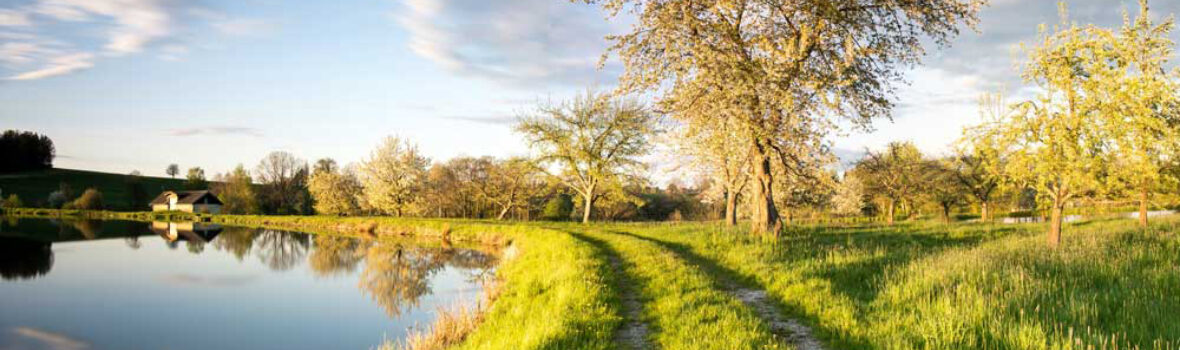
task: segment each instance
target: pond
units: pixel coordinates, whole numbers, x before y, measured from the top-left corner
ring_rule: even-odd
[[[409,327],[428,327],[440,308],[469,302],[479,297],[482,284],[493,272],[495,255],[475,250],[389,241],[202,224],[150,223],[123,221],[17,219],[0,217],[0,342],[0,349],[370,349],[387,340],[401,340]]]

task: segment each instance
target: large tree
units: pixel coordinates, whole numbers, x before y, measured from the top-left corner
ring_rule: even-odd
[[[222,212],[228,214],[256,214],[260,212],[257,196],[254,189],[253,180],[249,173],[243,165],[240,164],[227,174],[218,175],[214,184],[213,189],[223,203]]]
[[[28,131],[6,130],[0,137],[0,173],[47,169],[52,168],[52,163],[55,156],[55,148],[51,139],[47,136]]]
[[[496,215],[496,220],[503,220],[513,209],[526,208],[531,199],[537,197],[544,186],[543,181],[539,180],[537,175],[539,171],[529,160],[521,158],[510,158],[505,160],[495,160],[488,172],[488,180],[485,186],[480,187],[481,195],[488,201],[498,207]]]
[[[1139,201],[1139,222],[1142,227],[1147,225],[1150,196],[1160,185],[1162,180],[1171,180],[1163,170],[1176,158],[1180,144],[1180,111],[1177,107],[1180,74],[1167,62],[1173,55],[1175,44],[1169,36],[1175,25],[1173,16],[1165,18],[1162,23],[1154,23],[1145,0],[1141,0],[1139,15],[1133,20],[1124,13],[1125,22],[1119,31],[1095,31],[1097,38],[1101,43],[1107,64],[1095,65],[1091,81],[1097,85],[1093,94],[1103,103],[1098,106],[1100,115],[1111,128],[1111,140],[1117,164],[1112,171],[1125,187],[1136,193]]]
[[[354,214],[360,210],[358,198],[362,192],[362,187],[356,175],[348,171],[340,171],[334,160],[327,158],[317,160],[315,168],[308,183],[308,188],[314,202],[313,207],[318,214],[333,215],[345,215]]]
[[[655,118],[647,108],[635,100],[614,98],[607,94],[587,92],[567,102],[540,106],[535,113],[520,116],[515,130],[524,136],[539,155],[538,162],[557,165],[562,170],[558,177],[562,183],[582,197],[583,209],[582,222],[588,224],[595,201],[607,194],[609,189],[620,189],[623,177],[634,174],[642,165],[637,157],[646,154],[650,147],[649,137],[655,132]]]
[[[1050,31],[1042,31],[1039,44],[1027,48],[1028,60],[1024,63],[1022,75],[1026,82],[1035,84],[1038,92],[1033,99],[1017,104],[1016,112],[1010,113],[1000,127],[1004,137],[1009,161],[1005,172],[1020,182],[1036,189],[1039,197],[1051,203],[1050,227],[1047,237],[1048,245],[1055,248],[1060,244],[1064,207],[1073,199],[1105,191],[1113,157],[1110,146],[1112,125],[1105,122],[1098,107],[1103,103],[1098,92],[1102,84],[1095,74],[1103,69],[1112,53],[1106,50],[1100,38],[1104,29],[1091,26],[1084,27],[1068,22],[1062,7],[1062,23]]]
[[[409,141],[390,135],[371,153],[370,158],[360,165],[361,180],[365,189],[364,193],[366,202],[370,207],[384,213],[400,216],[416,212],[418,207],[416,201],[420,195],[426,179],[426,173],[430,160],[421,154],[416,146]]]
[[[748,139],[754,183],[751,197],[754,232],[773,230],[780,224],[774,199],[772,161],[792,170],[818,166],[810,162],[812,155],[826,152],[825,138],[836,126],[835,116],[840,116],[855,128],[869,129],[873,119],[890,115],[894,83],[902,80],[901,69],[917,64],[924,53],[923,38],[941,46],[958,33],[961,24],[973,24],[983,0],[939,0],[917,1],[875,0],[853,1],[808,0],[789,1],[773,0],[583,0],[588,3],[600,4],[614,14],[624,10],[634,13],[638,20],[629,33],[609,37],[614,42],[609,53],[617,53],[625,67],[620,86],[621,91],[650,91],[659,95],[659,108],[673,116],[693,123],[717,124],[698,111],[724,106],[728,113],[739,119],[744,139]]]
[[[308,165],[304,160],[284,151],[275,151],[263,158],[256,168],[257,179],[261,185],[261,203],[264,211],[274,214],[306,214],[310,208],[310,196],[307,191],[307,181],[309,176]]]

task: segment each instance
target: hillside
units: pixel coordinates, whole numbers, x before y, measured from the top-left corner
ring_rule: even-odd
[[[72,188],[76,195],[93,186],[103,193],[105,202],[111,209],[142,209],[147,207],[147,203],[161,191],[168,190],[183,189],[184,180],[158,177],[140,176],[139,180],[148,197],[140,203],[133,203],[130,183],[133,177],[128,175],[69,169],[50,169],[46,170],[9,174],[0,174],[0,190],[5,198],[11,194],[17,194],[27,206],[40,206],[44,205],[50,193],[57,190],[61,183],[66,183]]]

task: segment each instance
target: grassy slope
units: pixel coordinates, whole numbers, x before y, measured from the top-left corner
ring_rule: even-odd
[[[806,321],[834,348],[904,349],[913,348],[1063,349],[1092,347],[1097,348],[1175,348],[1180,342],[1180,325],[1174,321],[1180,311],[1180,223],[1176,219],[1160,220],[1148,233],[1136,228],[1131,220],[1092,222],[1067,227],[1064,250],[1049,252],[1043,242],[1043,225],[1020,226],[905,224],[895,228],[874,227],[813,229],[791,235],[775,246],[717,232],[715,227],[700,225],[631,227],[634,232],[668,244],[679,245],[715,261],[750,286],[765,289],[779,300],[784,310]]]
[[[81,194],[86,188],[94,187],[103,193],[106,203],[114,208],[124,209],[129,208],[131,199],[127,182],[129,175],[66,169],[51,169],[40,171],[27,172],[12,174],[0,174],[0,187],[3,191],[4,197],[16,193],[26,205],[35,205],[42,204],[51,192],[56,191],[61,183],[68,183],[76,194]],[[184,180],[176,179],[143,176],[141,180],[149,200],[163,190],[182,189]],[[142,203],[144,209],[148,203]]]

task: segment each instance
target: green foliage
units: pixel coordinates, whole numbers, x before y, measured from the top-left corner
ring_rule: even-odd
[[[627,177],[636,175],[644,166],[637,158],[650,151],[650,139],[656,132],[654,115],[636,99],[621,99],[605,93],[587,92],[565,103],[539,106],[535,113],[520,117],[515,128],[538,154],[538,162],[544,164],[556,164],[563,171],[557,177],[566,187],[580,195],[583,211],[582,221],[588,223],[596,201],[606,195],[627,196],[620,192]]]
[[[70,209],[89,210],[100,210],[104,209],[104,201],[102,193],[95,188],[88,188],[76,199],[71,204]]]
[[[21,200],[18,195],[14,194],[10,194],[2,203],[4,208],[19,208],[24,207],[24,203]]]
[[[189,190],[206,190],[209,186],[205,176],[205,171],[199,167],[193,167],[188,170],[186,177],[185,188]]]
[[[218,182],[213,189],[223,203],[222,212],[226,214],[257,214],[261,212],[252,178],[243,165],[239,164],[234,170],[227,174],[218,176]]]
[[[567,194],[562,193],[555,195],[546,202],[542,215],[542,219],[552,221],[564,221],[569,220],[573,210],[574,204],[571,196]]]
[[[47,136],[28,131],[22,132],[15,130],[6,130],[0,137],[0,174],[39,170],[50,169],[55,156],[55,148],[52,140]]]

